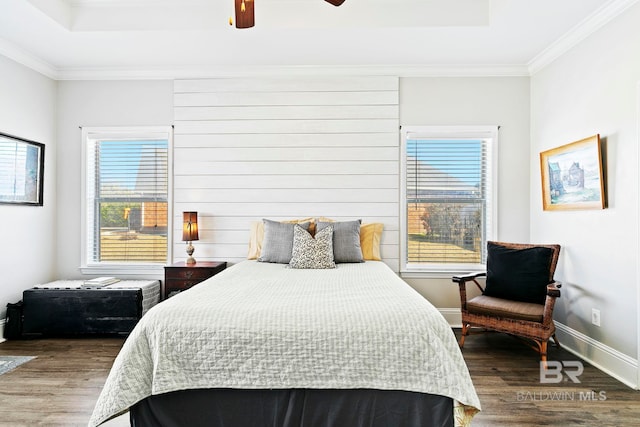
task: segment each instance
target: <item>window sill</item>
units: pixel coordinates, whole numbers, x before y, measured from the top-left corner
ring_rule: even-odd
[[[132,265],[124,264],[98,264],[94,265],[89,265],[81,266],[79,269],[82,274],[91,275],[105,275],[117,277],[122,276],[134,276],[151,275],[156,276],[164,274],[164,265],[158,264],[136,264]]]
[[[400,277],[408,279],[450,279],[454,276],[459,274],[458,272],[434,271],[405,271],[400,273]]]
[[[411,279],[450,279],[454,276],[460,276],[475,272],[485,271],[486,267],[483,265],[470,265],[467,267],[457,267],[457,266],[427,269],[405,269],[400,271],[400,277]]]

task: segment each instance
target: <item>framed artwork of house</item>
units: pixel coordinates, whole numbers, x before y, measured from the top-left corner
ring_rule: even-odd
[[[542,184],[543,210],[552,210],[604,209],[606,205],[606,199],[603,172],[603,167],[600,136],[596,135],[540,153]]]

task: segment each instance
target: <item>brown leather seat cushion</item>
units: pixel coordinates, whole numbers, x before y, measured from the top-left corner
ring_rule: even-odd
[[[542,322],[544,310],[544,305],[531,303],[507,300],[488,296],[481,295],[474,298],[467,302],[467,310],[471,313],[478,314],[482,314],[515,319],[537,322]]]

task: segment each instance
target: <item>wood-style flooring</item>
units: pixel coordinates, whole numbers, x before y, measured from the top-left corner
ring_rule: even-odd
[[[490,333],[468,337],[463,352],[482,405],[482,412],[474,418],[473,426],[619,426],[636,425],[640,419],[640,392],[628,387],[586,363],[578,384],[567,378],[559,383],[541,383],[537,355],[521,341],[503,334]],[[79,338],[75,339],[50,339],[7,341],[0,344],[0,355],[31,355],[37,358],[0,377],[0,427],[62,426],[69,427],[86,425],[111,365],[123,342],[123,338]],[[549,361],[579,361],[576,357],[567,351],[550,346]],[[108,424],[114,427],[129,424],[125,415]],[[552,381],[554,376],[548,373],[547,380]]]

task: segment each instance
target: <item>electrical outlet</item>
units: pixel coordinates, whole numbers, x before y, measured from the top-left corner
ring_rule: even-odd
[[[592,311],[592,324],[599,327],[601,326],[601,323],[600,310],[593,308]]]

